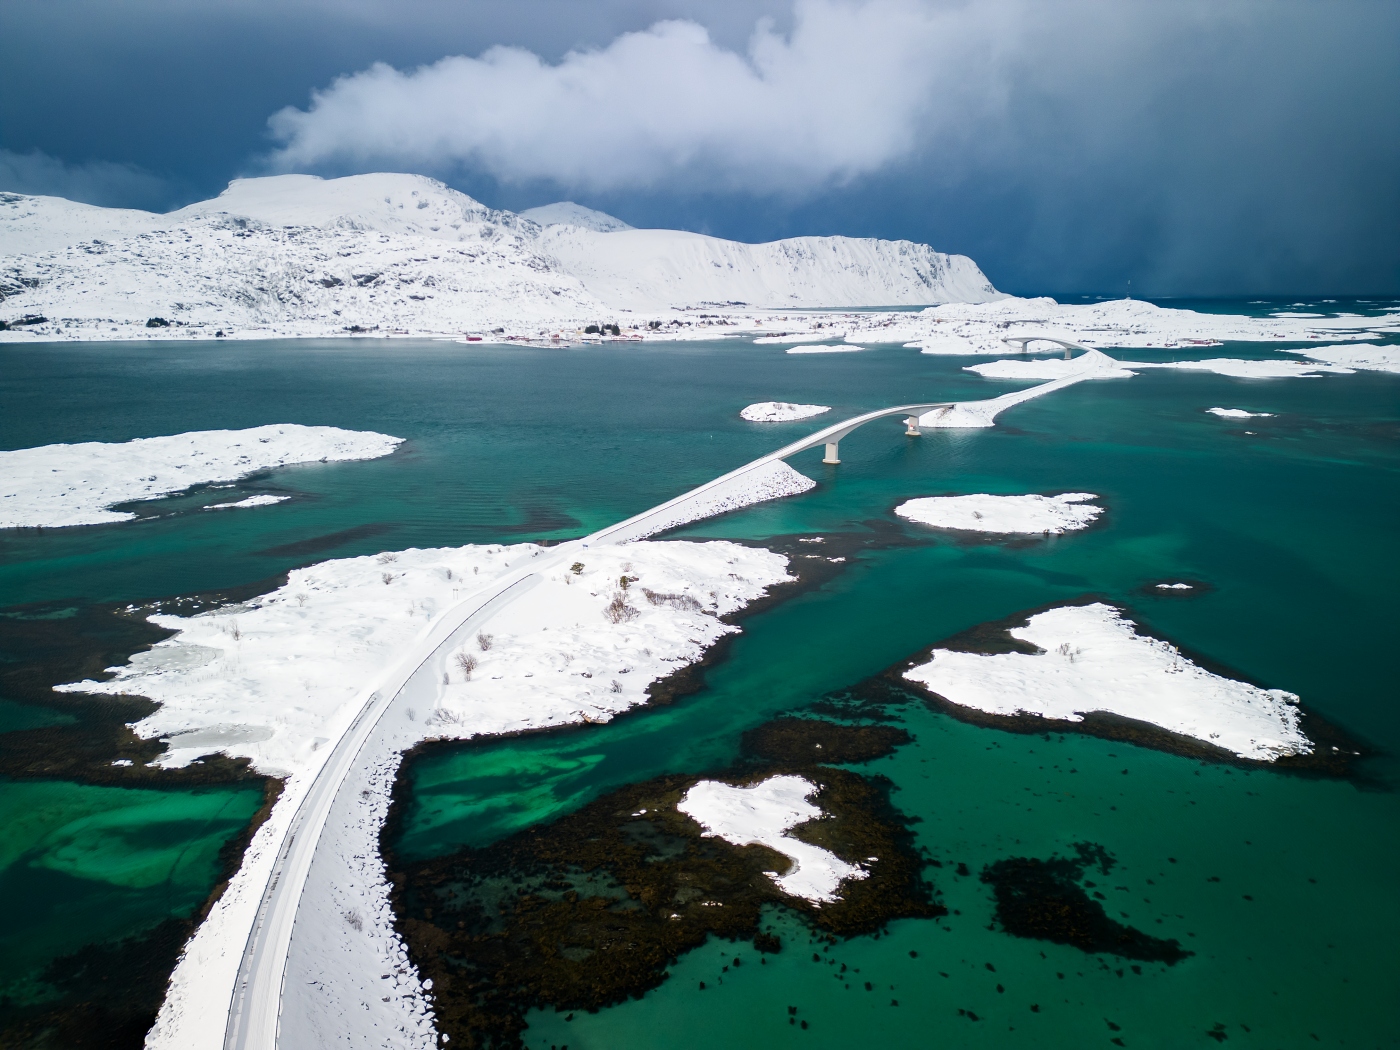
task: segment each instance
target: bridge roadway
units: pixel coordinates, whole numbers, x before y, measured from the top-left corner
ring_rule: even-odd
[[[822,429],[675,498],[582,539],[566,542],[538,553],[442,613],[408,652],[365,690],[358,713],[330,751],[301,800],[281,842],[244,949],[228,1009],[224,1042],[225,1050],[274,1050],[278,1045],[284,980],[297,912],[314,855],[336,797],[385,713],[411,691],[408,684],[436,658],[442,659],[553,570],[574,560],[580,551],[592,546],[630,542],[708,515],[714,510],[693,511],[712,505],[717,495],[742,489],[746,477],[802,451],[825,444],[825,463],[837,463],[839,442],[856,428],[880,418],[904,416],[907,434],[918,434],[918,415],[954,404],[942,402],[897,406],[858,415]]]

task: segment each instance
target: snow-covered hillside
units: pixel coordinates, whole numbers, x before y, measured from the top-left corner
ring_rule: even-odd
[[[563,268],[581,279],[588,291],[609,304],[642,311],[681,305],[823,308],[928,305],[956,302],[981,303],[1003,298],[969,257],[947,255],[915,242],[839,237],[804,237],[759,244],[745,244],[682,231],[630,230],[605,233],[566,224],[547,227],[539,241],[542,250],[560,262]]]
[[[164,216],[96,209],[55,198],[0,196],[0,243],[10,245],[9,224],[23,225],[23,242],[38,249],[0,260],[0,296],[6,321],[33,314],[48,317],[52,333],[106,337],[148,334],[147,320],[158,317],[189,335],[188,326],[237,334],[331,334],[359,328],[454,332],[528,318],[547,324],[598,314],[600,305],[571,277],[533,250],[539,226],[510,213],[493,211],[431,180],[402,175],[373,175],[326,181],[302,175],[235,181],[221,197]],[[89,222],[96,233],[76,241],[72,237]]]
[[[530,218],[490,208],[432,179],[404,174],[373,174],[326,180],[300,174],[234,181],[220,197],[164,215],[89,206],[57,198],[0,193],[0,321],[42,316],[49,321],[27,328],[30,336],[102,338],[223,332],[227,335],[324,335],[358,331],[452,334],[501,328],[521,337],[613,318],[623,309],[663,318],[672,309],[729,301],[760,306],[869,306],[987,300],[1000,297],[973,263],[912,243],[816,237],[752,246],[676,231],[634,230],[615,219],[566,202],[533,210]]]

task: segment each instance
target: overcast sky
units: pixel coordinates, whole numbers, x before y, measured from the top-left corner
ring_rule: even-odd
[[[973,257],[1000,288],[1022,294],[1133,293],[1144,295],[1400,294],[1400,4],[1393,0],[1167,0],[943,2],[936,0],[214,0],[7,0],[0,42],[0,188],[160,211],[217,194],[231,178],[293,170],[329,175],[394,169],[434,175],[492,205],[517,209],[567,198],[639,225],[678,227],[751,241],[808,233],[908,238]]]

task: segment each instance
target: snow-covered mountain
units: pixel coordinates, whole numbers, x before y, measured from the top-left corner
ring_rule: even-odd
[[[661,304],[727,306],[825,308],[930,305],[951,302],[980,303],[1002,298],[971,258],[947,255],[913,242],[841,237],[801,237],[760,244],[745,244],[682,231],[633,229],[604,233],[575,226],[547,226],[538,241],[539,248],[580,279],[589,292],[613,306],[647,311]]]
[[[687,306],[740,302],[755,307],[829,307],[981,302],[1002,298],[970,260],[906,242],[810,237],[753,246],[672,230],[634,230],[609,216],[565,202],[522,214],[493,210],[431,178],[400,174],[372,174],[328,180],[298,174],[234,181],[221,196],[164,215],[83,205],[58,198],[0,193],[0,322],[42,316],[48,321],[28,328],[34,335],[107,338],[215,328],[232,335],[320,335],[368,329],[447,334],[501,328],[525,336],[577,322],[606,320],[622,309],[657,317]],[[172,329],[146,327],[152,317],[173,323]]]

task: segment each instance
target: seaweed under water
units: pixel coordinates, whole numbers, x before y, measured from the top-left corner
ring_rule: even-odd
[[[1156,938],[1109,918],[1102,905],[1091,898],[1081,884],[1086,867],[1095,865],[1106,875],[1114,865],[1114,859],[1101,845],[1076,843],[1074,858],[1054,856],[1048,858],[1014,857],[995,862],[984,869],[980,879],[993,886],[996,903],[996,918],[1006,932],[1017,936],[1070,945],[1089,953],[1109,953],[1125,958],[1174,964],[1192,954],[1175,939]]]
[[[781,719],[749,734],[747,749],[754,756],[792,753],[799,761],[751,760],[717,776],[733,784],[752,784],[778,773],[798,773],[813,782],[823,815],[789,833],[867,868],[868,876],[844,883],[841,899],[820,905],[783,893],[768,873],[787,870],[789,859],[760,845],[737,846],[708,835],[676,806],[699,775],[668,775],[623,787],[556,821],[524,830],[485,848],[464,850],[397,869],[387,847],[399,929],[422,976],[429,979],[439,1027],[455,1044],[474,1048],[521,1047],[525,1013],[535,1008],[596,1010],[643,994],[668,979],[667,965],[713,936],[752,941],[759,953],[781,951],[780,938],[763,927],[764,908],[778,904],[800,914],[821,935],[833,940],[877,932],[893,919],[947,914],[933,898],[904,816],[891,807],[887,780],[817,765],[807,755],[829,751],[836,761],[860,761],[886,754],[909,736],[886,727],[855,727],[809,719]]]

